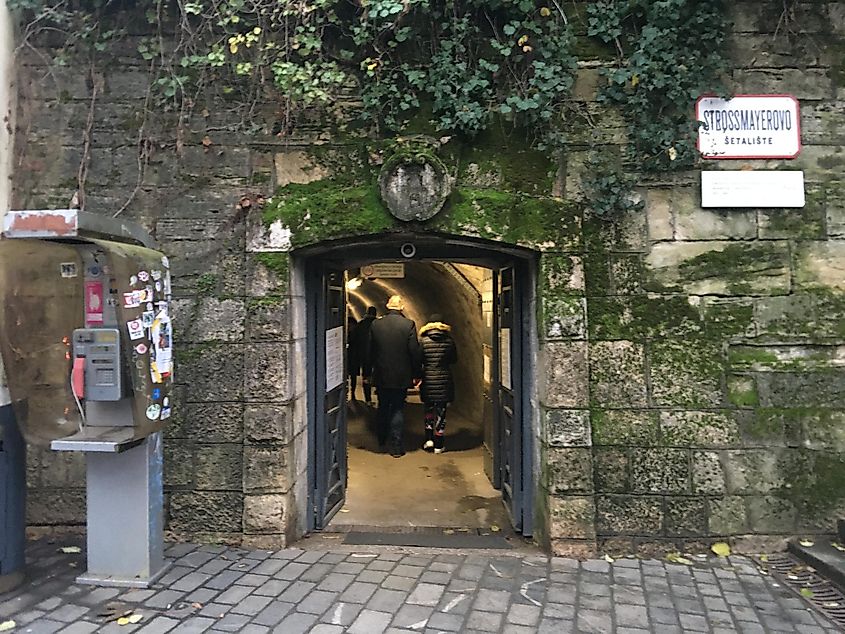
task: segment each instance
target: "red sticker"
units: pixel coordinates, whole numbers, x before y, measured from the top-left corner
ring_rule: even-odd
[[[87,281],[84,286],[85,302],[85,319],[86,327],[93,327],[100,326],[104,323],[103,312],[104,297],[103,288],[103,283],[100,281]]]

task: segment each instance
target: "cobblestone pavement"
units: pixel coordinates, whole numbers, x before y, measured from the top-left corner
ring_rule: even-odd
[[[678,632],[779,632],[826,633],[840,630],[790,591],[762,574],[744,557],[696,562],[692,567],[655,560],[579,561],[535,554],[412,552],[408,549],[346,550],[326,546],[316,550],[288,549],[274,552],[185,544],[171,545],[166,553],[175,562],[162,581],[150,590],[125,590],[77,585],[73,579],[85,568],[84,554],[62,554],[58,548],[75,542],[39,540],[29,547],[29,580],[20,590],[0,596],[0,621],[15,620],[17,632],[113,632],[117,634],[215,631],[256,633],[272,631],[293,634],[297,632],[375,634],[382,632],[545,632],[559,634],[570,632],[667,633]],[[144,616],[138,624],[121,626],[101,615],[109,608]]]

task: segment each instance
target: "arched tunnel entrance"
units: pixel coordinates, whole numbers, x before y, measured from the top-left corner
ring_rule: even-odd
[[[512,528],[525,535],[531,535],[535,479],[533,473],[536,427],[532,402],[533,298],[535,259],[532,251],[487,242],[427,235],[382,236],[366,241],[317,245],[295,254],[306,270],[308,345],[310,468],[313,516],[308,523],[308,530],[349,530],[384,529],[411,531],[439,528],[473,532]],[[404,297],[403,314],[420,328],[434,317],[450,326],[459,356],[452,368],[456,394],[446,413],[445,453],[433,454],[424,450],[423,406],[417,388],[409,389],[405,413],[404,456],[397,460],[386,453],[377,440],[376,424],[379,395],[375,389],[367,403],[362,377],[357,377],[354,393],[350,388],[350,367],[345,351],[353,321],[360,321],[371,305],[381,317],[392,294]]]

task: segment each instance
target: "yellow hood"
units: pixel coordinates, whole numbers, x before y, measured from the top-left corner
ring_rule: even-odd
[[[447,324],[440,322],[429,322],[420,328],[419,335],[422,336],[426,332],[430,330],[439,330],[448,332],[451,330],[451,326]]]

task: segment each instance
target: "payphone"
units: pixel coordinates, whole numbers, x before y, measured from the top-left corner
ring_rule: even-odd
[[[77,579],[84,584],[148,587],[164,572],[163,537],[162,430],[170,418],[173,369],[169,263],[148,234],[136,225],[75,210],[10,212],[5,218],[0,250],[0,353],[5,365],[14,414],[28,443],[47,445],[54,451],[84,452],[86,460],[88,570]]]

